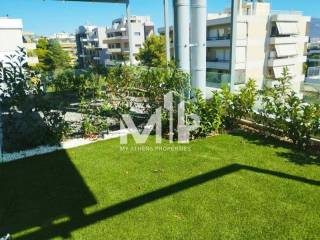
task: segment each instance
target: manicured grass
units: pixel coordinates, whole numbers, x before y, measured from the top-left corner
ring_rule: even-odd
[[[71,150],[0,165],[0,235],[10,231],[16,239],[92,239],[96,240],[113,239],[275,239],[319,239],[320,233],[320,162],[319,157],[299,153],[279,143],[239,133],[231,135],[224,135],[198,140],[186,146],[188,151],[165,152],[161,151],[140,152],[133,149],[121,152],[118,139],[102,142]],[[146,145],[154,148],[154,137]],[[168,142],[163,146],[170,146]],[[130,146],[134,146],[131,140]]]

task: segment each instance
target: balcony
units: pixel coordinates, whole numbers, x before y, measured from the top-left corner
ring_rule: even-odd
[[[227,36],[215,37],[210,37],[210,35],[207,39],[207,47],[230,47],[231,45],[231,36],[229,35],[225,35]]]
[[[274,36],[276,37],[271,37],[270,40],[270,44],[274,45],[279,44],[294,44],[298,42],[298,38],[296,37],[288,37]]]
[[[303,15],[303,13],[298,11],[273,11],[272,14],[271,20],[277,22],[298,22],[299,18],[297,18],[297,16],[299,17]]]
[[[309,55],[316,54],[320,54],[320,49],[315,50],[311,49],[310,49],[307,54]]]
[[[127,41],[128,40],[128,36],[111,36],[113,37],[109,37],[105,40],[103,41],[106,42],[118,40],[126,40]]]
[[[112,60],[108,59],[105,61],[105,65],[107,66],[111,66],[120,65],[124,63],[124,61],[120,60]]]
[[[221,17],[217,16],[217,18],[211,19],[210,18],[207,22],[207,26],[212,26],[223,25],[227,25],[231,23],[231,17],[227,16],[229,17]]]
[[[308,62],[320,62],[320,58],[316,59],[318,58],[312,58],[310,59],[309,57]]]
[[[109,47],[108,52],[113,53],[121,53],[122,51],[122,49],[120,48],[110,48]]]
[[[229,70],[230,68],[230,60],[213,59],[207,59],[207,68],[212,69]]]
[[[98,38],[81,38],[81,41],[84,42],[98,42],[99,41]]]

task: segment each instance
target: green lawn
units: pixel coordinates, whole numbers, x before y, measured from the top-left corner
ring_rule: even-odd
[[[119,139],[98,143],[74,149],[0,165],[0,235],[8,232],[12,233],[15,239],[81,239],[85,240],[124,239],[144,239],[149,240],[166,239],[319,239],[320,233],[320,158],[298,153],[280,143],[272,144],[272,141],[240,134],[224,135],[196,141],[187,146],[190,151],[168,152],[154,151],[150,152],[120,151]],[[153,138],[148,143],[149,147],[155,147]]]

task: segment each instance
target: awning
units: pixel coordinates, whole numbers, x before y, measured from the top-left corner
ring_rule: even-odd
[[[295,35],[299,34],[298,27],[296,23],[294,22],[276,22],[277,27],[280,35]]]
[[[284,69],[285,68],[287,67],[288,68],[288,72],[289,76],[295,76],[296,72],[295,74],[295,65],[289,65],[289,66],[273,67],[273,71],[274,71],[275,78],[281,78],[283,77]]]
[[[275,46],[278,58],[279,57],[284,57],[297,55],[297,49],[295,44],[280,44]]]

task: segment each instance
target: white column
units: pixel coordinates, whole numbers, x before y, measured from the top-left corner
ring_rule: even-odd
[[[206,50],[207,30],[207,0],[191,0],[191,85],[193,89],[200,89],[204,97],[206,93],[206,56],[207,48]]]
[[[134,63],[133,46],[133,37],[132,28],[131,17],[130,4],[130,0],[127,0],[126,5],[127,23],[128,31],[129,49],[129,56],[130,64],[133,65]]]
[[[231,26],[232,32],[231,49],[230,54],[231,52],[230,73],[231,77],[230,82],[230,88],[231,92],[234,92],[235,88],[235,84],[236,72],[235,68],[236,62],[236,54],[237,30],[237,24],[238,14],[239,4],[239,0],[232,0],[232,7]]]
[[[190,74],[190,33],[189,29],[190,21],[190,0],[173,0],[174,10],[174,32],[175,54],[175,59],[177,66],[185,72]]]
[[[168,4],[168,0],[163,0],[164,10],[164,22],[165,28],[166,46],[166,53],[167,61],[168,63],[171,59],[170,52],[170,35],[169,18],[169,13]]]

